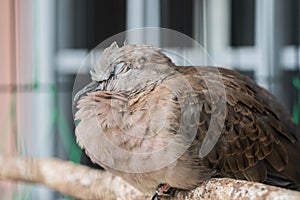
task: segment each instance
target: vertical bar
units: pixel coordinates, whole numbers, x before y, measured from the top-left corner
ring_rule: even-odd
[[[12,16],[11,1],[9,0],[2,0],[4,1],[0,1],[0,28],[1,26],[0,33],[0,65],[1,63],[0,72],[0,83],[2,86],[11,84],[11,74],[10,70],[12,63],[13,58],[12,49],[12,45],[13,35],[11,31],[12,31],[12,24],[11,14]]]
[[[152,45],[159,46],[160,44],[160,34],[159,30],[160,24],[160,1],[158,0],[150,0],[146,1],[145,2],[145,10],[146,8],[145,17],[145,27],[154,27],[153,31],[149,32],[146,32],[146,35],[147,41],[151,42]],[[155,29],[157,26],[157,30]]]
[[[210,0],[208,1],[207,2],[207,10],[208,8],[207,17],[207,30],[208,28],[207,37],[207,43],[208,41],[207,48],[210,53],[211,52],[212,56],[216,55],[220,52],[225,52],[229,45],[230,23],[229,18],[230,20],[230,1],[228,0]]]
[[[269,49],[270,44],[268,43],[272,40],[268,37],[272,37],[272,27],[270,27],[270,2],[269,0],[262,1],[258,0],[256,0],[255,7],[255,41],[256,47],[259,53],[258,64],[255,70],[256,74],[256,80],[258,84],[267,89],[271,89],[267,79],[270,69],[268,68],[272,66],[270,64],[271,56],[270,52],[268,51]]]
[[[193,33],[195,40],[201,44],[203,46],[204,46],[203,41],[203,29],[204,25],[203,16],[203,0],[194,0],[194,25],[193,23],[194,29],[194,33]]]
[[[208,19],[209,17],[207,16],[208,12],[207,13],[208,5],[206,0],[194,0],[194,21],[193,27],[194,26],[193,30],[194,32],[194,39],[202,46],[204,51],[207,51],[208,46],[208,40],[207,36],[208,28]],[[201,58],[202,62],[201,65],[208,65],[209,61],[208,62],[208,57],[205,53],[204,57]]]
[[[75,18],[74,14],[75,6],[74,0],[57,0],[57,11],[58,17],[56,17],[60,20],[57,20],[57,48],[59,49],[63,49],[74,48],[75,38],[75,33],[74,35],[75,27],[74,18]]]
[[[145,2],[145,10],[146,8],[145,17],[145,26],[150,27],[158,27],[160,24],[160,1],[158,0],[150,0],[146,1]]]
[[[144,27],[145,21],[144,9],[145,7],[144,5],[145,1],[141,0],[127,0],[127,11],[126,26],[127,30]],[[139,42],[142,43],[144,38],[142,32],[138,31],[138,32],[133,31],[135,32],[129,32],[127,36],[127,39],[128,43],[135,42],[135,43]]]
[[[260,53],[259,64],[256,69],[257,81],[259,84],[266,88],[276,96],[279,98],[282,98],[282,89],[280,83],[282,67],[280,65],[280,53],[282,49],[285,31],[283,27],[284,19],[283,12],[285,5],[284,1],[276,0],[266,0],[264,1],[256,0],[256,40],[256,46]]]
[[[29,154],[36,157],[48,157],[53,155],[54,134],[53,127],[53,100],[54,96],[52,92],[51,87],[44,89],[39,86],[43,85],[50,86],[54,86],[54,70],[55,30],[55,1],[51,0],[33,0],[33,14],[34,24],[33,28],[34,42],[34,62],[35,72],[37,77],[38,85],[33,94],[33,130],[31,137],[31,141],[34,141],[32,146],[29,150]],[[39,198],[51,200],[52,198],[52,193],[50,190],[43,187],[39,187],[36,193],[38,200]]]
[[[0,119],[1,132],[0,133],[1,140],[0,141],[0,151],[9,155],[17,152],[12,151],[11,144],[12,126],[13,122],[10,116],[10,108],[13,94],[12,93],[12,89],[11,87],[13,83],[11,79],[12,77],[10,68],[11,69],[13,62],[14,58],[13,45],[14,35],[12,25],[13,27],[12,17],[11,17],[14,13],[14,8],[13,8],[10,0],[2,0],[0,3],[0,89],[1,87],[0,94],[1,101],[0,108],[1,112]],[[16,189],[16,185],[13,185],[8,182],[0,182],[0,194],[1,198],[12,199],[14,190]]]
[[[54,1],[50,0],[38,1],[40,0],[34,0],[33,3],[35,4],[34,9],[34,30],[33,32],[35,40],[34,43],[34,55],[35,62],[34,64],[37,69],[36,74],[38,77],[39,85],[43,84],[48,85],[54,84],[54,29],[54,18],[55,10]],[[38,151],[31,152],[42,156],[48,156],[52,154],[52,147],[51,143],[52,141],[48,138],[52,127],[50,123],[51,122],[52,100],[51,101],[52,95],[50,94],[46,94],[40,90],[42,88],[37,88],[36,93],[37,96],[35,106],[36,126],[35,130],[36,134],[35,140],[40,142],[36,142]]]

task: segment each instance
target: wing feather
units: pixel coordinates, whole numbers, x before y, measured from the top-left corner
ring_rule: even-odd
[[[299,145],[296,139],[300,132],[291,121],[285,119],[289,117],[288,113],[281,110],[286,108],[276,101],[274,97],[266,91],[255,84],[253,81],[234,71],[224,69],[220,69],[226,90],[226,117],[224,126],[219,140],[207,157],[212,166],[216,168],[219,176],[237,178],[252,181],[267,182],[276,185],[280,185],[281,179],[285,185],[287,181],[291,185],[299,184],[300,162],[290,161],[294,153],[296,148],[300,153]],[[199,138],[203,139],[211,120],[211,115],[219,108],[215,108],[216,103],[207,98],[208,92],[204,87],[202,91],[198,90],[199,94],[199,102],[205,101],[201,110],[199,133]],[[293,153],[288,153],[286,146],[294,146]],[[209,72],[206,68],[202,68],[203,73],[208,74],[206,78],[209,78]],[[278,184],[274,180],[275,174],[279,177],[284,177],[278,180]],[[289,173],[284,169],[290,169]]]

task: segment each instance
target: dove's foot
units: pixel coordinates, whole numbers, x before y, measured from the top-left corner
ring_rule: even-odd
[[[170,196],[169,189],[170,191],[170,186],[167,184],[162,183],[160,184],[159,184],[155,193],[151,199],[152,200],[160,200],[162,196]]]

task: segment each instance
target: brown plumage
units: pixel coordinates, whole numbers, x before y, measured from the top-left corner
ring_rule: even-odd
[[[154,192],[159,184],[166,184],[171,188],[187,190],[193,189],[206,180],[212,177],[227,177],[267,183],[273,185],[299,190],[300,186],[300,146],[298,140],[300,132],[291,120],[286,108],[264,89],[258,86],[255,82],[235,71],[227,69],[211,67],[182,67],[174,65],[160,50],[146,45],[126,45],[119,48],[115,43],[105,50],[99,63],[94,66],[91,74],[93,82],[78,93],[75,98],[78,108],[76,119],[79,123],[76,129],[76,134],[78,142],[92,160],[106,169],[120,176],[143,192]]]

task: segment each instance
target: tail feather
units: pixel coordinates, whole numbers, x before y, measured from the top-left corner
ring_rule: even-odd
[[[267,167],[267,178],[265,182],[267,184],[286,188],[300,191],[300,147],[299,143],[291,143],[293,144],[287,142],[287,143],[283,144],[288,154],[288,160],[287,164],[282,171],[279,172],[274,169],[270,164],[266,163]]]
[[[283,173],[286,177],[287,177],[292,181],[300,188],[300,144],[298,143],[296,143],[292,145],[285,145],[286,148],[289,156],[289,158],[287,166],[284,168]]]

